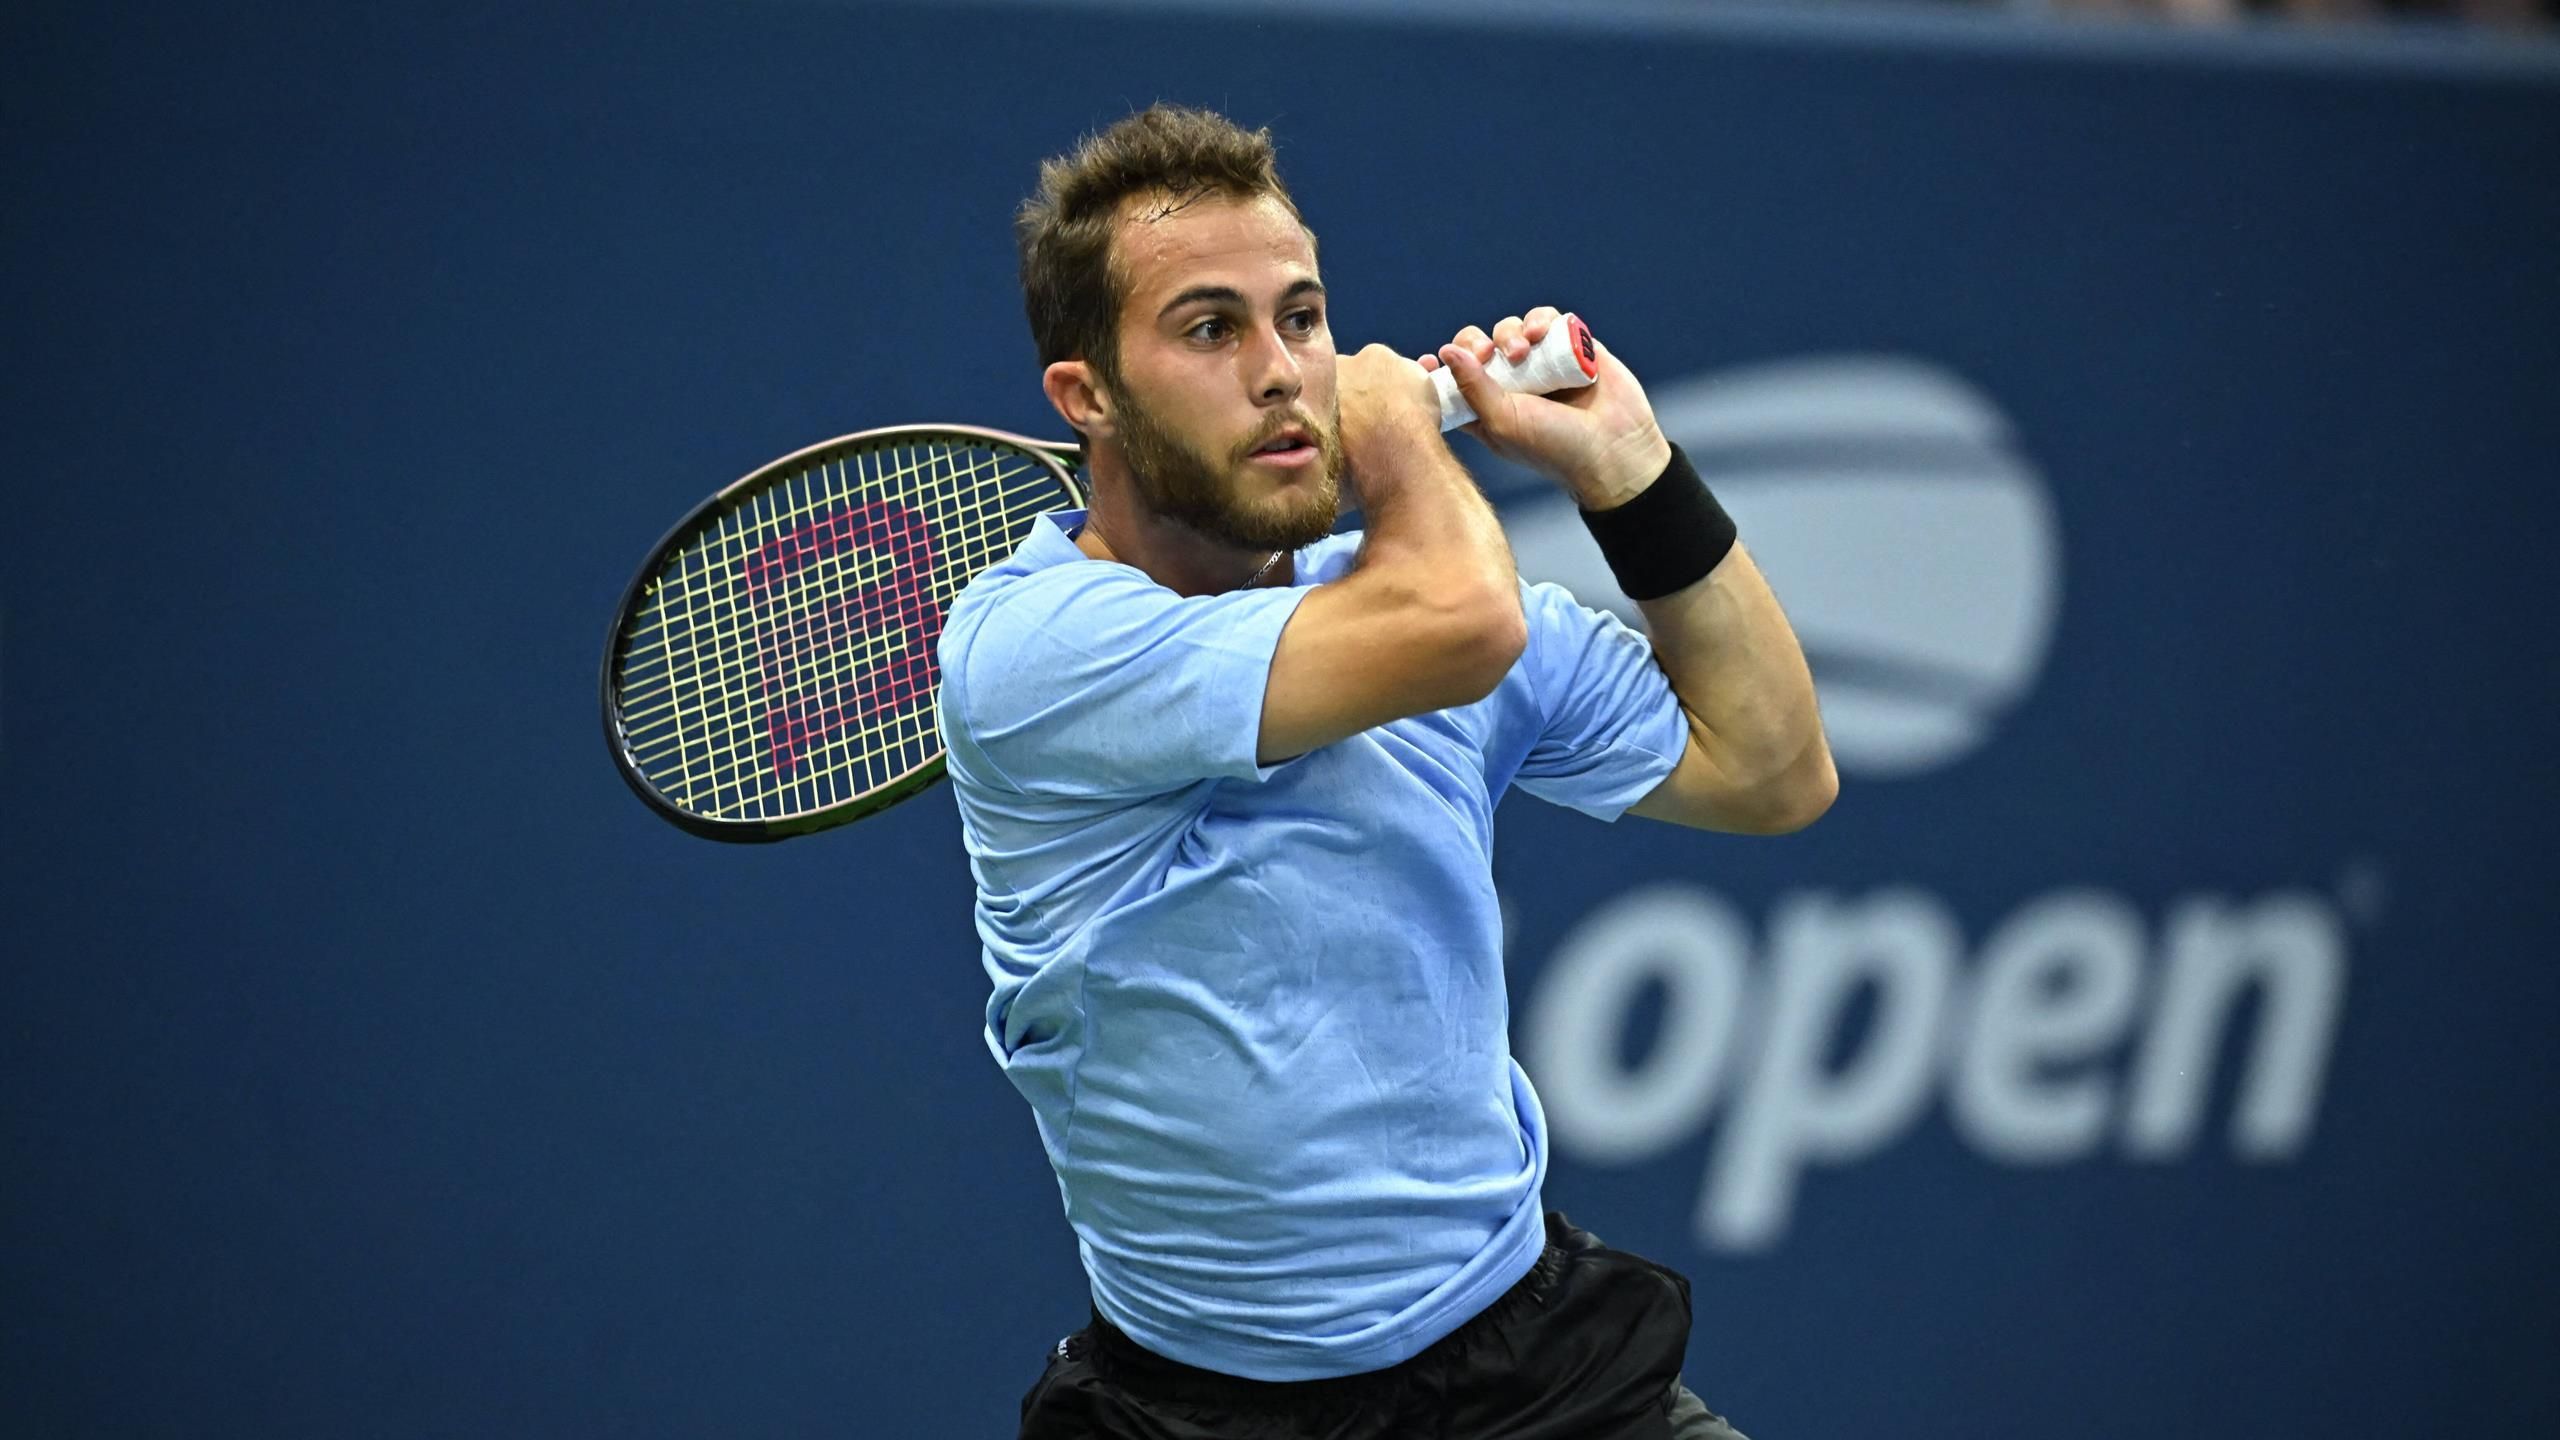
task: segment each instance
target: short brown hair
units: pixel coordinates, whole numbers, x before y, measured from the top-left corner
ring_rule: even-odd
[[[1215,112],[1158,103],[1084,139],[1072,153],[1042,162],[1039,191],[1020,205],[1015,222],[1026,311],[1042,366],[1079,357],[1094,363],[1108,380],[1117,380],[1117,315],[1126,298],[1126,277],[1115,263],[1111,243],[1120,205],[1130,195],[1163,193],[1171,211],[1207,194],[1236,199],[1276,198],[1296,217],[1296,207],[1276,172],[1273,142],[1268,129],[1245,130]]]

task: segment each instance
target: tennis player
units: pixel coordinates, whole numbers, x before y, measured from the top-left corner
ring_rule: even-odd
[[[1691,1307],[1686,1279],[1542,1211],[1549,1143],[1537,1096],[1509,1052],[1500,919],[1490,868],[1495,803],[1511,786],[1609,821],[1623,814],[1752,835],[1797,830],[1828,807],[1837,784],[1800,645],[1725,515],[1657,425],[1636,376],[1602,348],[1597,384],[1550,399],[1503,393],[1483,368],[1497,350],[1518,358],[1559,318],[1547,307],[1459,333],[1433,357],[1336,352],[1314,240],[1276,174],[1269,136],[1208,113],[1156,106],[1049,161],[1017,220],[1023,283],[1048,399],[1088,445],[1091,509],[1052,516],[958,599],[941,640],[943,726],[974,873],[987,974],[986,1043],[1034,1112],[1092,1288],[1091,1322],[1059,1343],[1023,1404],[1022,1437],[1593,1439],[1734,1436],[1680,1381]],[[1451,369],[1488,446],[1549,476],[1575,498],[1653,640],[1517,574],[1495,515],[1440,435],[1429,366]],[[1366,534],[1329,534],[1354,486]]]

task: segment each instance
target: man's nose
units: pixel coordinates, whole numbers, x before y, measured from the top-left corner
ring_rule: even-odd
[[[1303,377],[1297,356],[1275,327],[1257,327],[1247,352],[1254,393],[1258,401],[1268,404],[1295,400],[1303,388]]]

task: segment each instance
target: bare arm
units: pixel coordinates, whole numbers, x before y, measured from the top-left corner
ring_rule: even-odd
[[[1441,438],[1429,384],[1414,363],[1380,345],[1340,362],[1341,427],[1348,462],[1361,497],[1367,531],[1353,570],[1341,580],[1312,588],[1285,627],[1271,663],[1256,752],[1264,764],[1312,750],[1389,721],[1474,702],[1497,687],[1526,646],[1526,630],[1512,557],[1490,505]]]
[[[1838,782],[1802,649],[1772,591],[1739,543],[1705,578],[1669,595],[1641,603],[1658,661],[1690,722],[1687,748],[1672,773],[1630,812],[1691,827],[1754,834],[1784,833],[1812,824],[1836,798]],[[1455,371],[1482,419],[1478,428],[1490,447],[1547,472],[1587,510],[1607,510],[1634,498],[1660,476],[1672,453],[1634,376],[1602,346],[1599,383],[1555,398],[1508,396],[1484,382],[1480,363],[1498,347],[1522,355],[1558,316],[1543,307],[1502,322],[1491,337],[1476,329],[1462,332]]]
[[[1689,746],[1670,777],[1631,809],[1634,814],[1695,827],[1741,833],[1776,834],[1801,829],[1825,812],[1838,792],[1837,776],[1822,727],[1809,668],[1779,604],[1748,553],[1738,544],[1707,577],[1669,596],[1641,603],[1657,658],[1689,718]]]

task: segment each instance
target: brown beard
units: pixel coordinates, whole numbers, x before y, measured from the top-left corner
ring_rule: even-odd
[[[1174,521],[1211,540],[1246,550],[1295,550],[1330,534],[1338,516],[1343,457],[1338,434],[1338,411],[1322,420],[1301,412],[1277,412],[1253,435],[1233,449],[1223,467],[1215,464],[1155,416],[1124,382],[1110,387],[1119,400],[1118,437],[1138,499],[1152,514]],[[1239,501],[1240,474],[1255,450],[1292,425],[1305,429],[1319,452],[1320,483],[1306,493],[1254,506]]]

